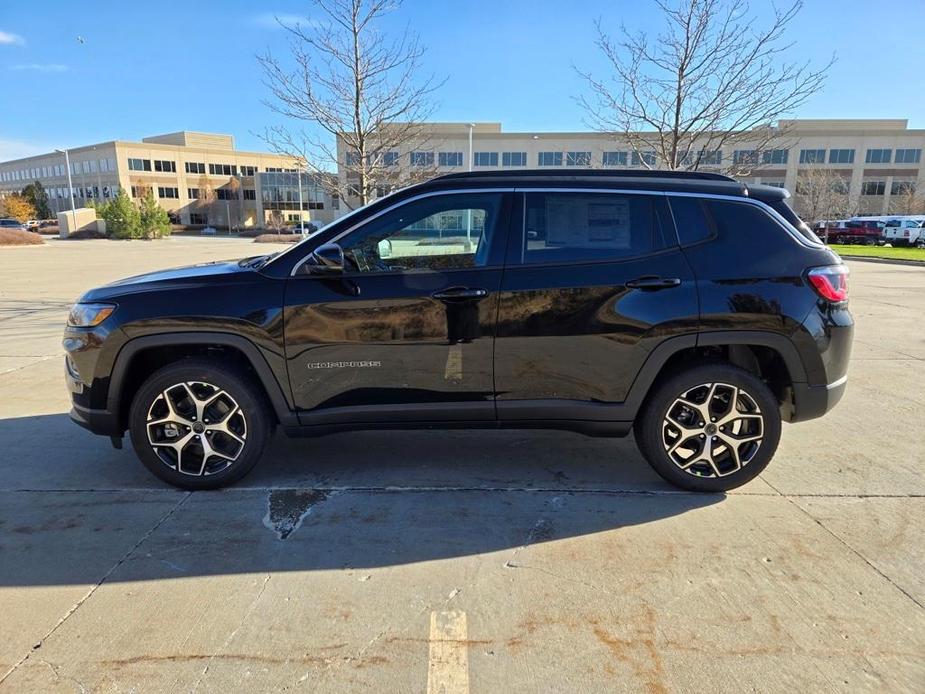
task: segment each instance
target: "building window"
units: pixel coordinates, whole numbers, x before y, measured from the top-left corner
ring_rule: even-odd
[[[656,155],[655,151],[649,150],[641,153],[633,151],[631,157],[631,162],[632,166],[640,166],[644,163],[649,166],[654,166],[656,163]]]
[[[187,188],[187,197],[190,199],[195,200],[200,198],[200,188]]]
[[[197,225],[204,225],[208,223],[208,220],[206,215],[199,213],[190,213],[190,224]]]
[[[295,169],[274,167],[266,167],[265,171],[268,173],[295,173],[298,171]]]
[[[361,157],[359,153],[351,151],[345,153],[345,165],[354,167],[359,166],[361,161]]]
[[[538,152],[538,166],[561,166],[563,162],[563,157],[562,152]]]
[[[829,151],[829,163],[854,163],[855,153],[855,149],[833,149]]]
[[[741,165],[754,165],[758,164],[758,150],[734,150],[733,163]]]
[[[894,181],[891,186],[891,195],[914,195],[916,191],[916,183],[913,181]]]
[[[385,151],[381,157],[382,165],[388,167],[393,167],[398,165],[400,155],[398,151]]]
[[[209,163],[209,173],[212,175],[236,176],[238,172],[236,165],[220,164],[213,164]]]
[[[432,152],[414,151],[410,153],[410,165],[414,167],[419,167],[434,166],[434,153]]]
[[[799,163],[802,164],[824,163],[826,149],[801,149],[800,154]]]
[[[601,163],[605,166],[626,166],[627,162],[629,162],[629,155],[625,152],[604,152],[601,156]]]
[[[886,183],[883,181],[863,181],[861,187],[861,195],[884,195]],[[868,152],[869,155],[870,150]]]
[[[761,183],[767,186],[779,188],[785,188],[785,181],[777,179],[766,180],[762,179]]]
[[[164,199],[175,199],[179,198],[179,193],[177,187],[158,187],[158,197]]]
[[[149,159],[132,158],[128,158],[128,168],[132,171],[151,171],[151,163]],[[74,173],[81,173],[75,170]]]
[[[194,162],[186,162],[185,167],[186,173],[191,174],[205,174],[206,171],[204,163]]]
[[[686,166],[695,165],[720,165],[722,162],[722,150],[702,150],[699,152],[689,152],[682,156],[680,163]]]
[[[896,149],[895,163],[905,163],[909,164],[914,163],[920,163],[922,149]]]
[[[497,152],[474,152],[473,166],[498,166],[499,157]]]
[[[508,167],[512,167],[527,166],[527,156],[526,152],[502,152],[502,165]]]
[[[580,151],[578,152],[566,152],[566,166],[576,166],[589,167],[591,164],[591,152]]]
[[[141,198],[146,196],[153,189],[149,186],[140,186],[131,186],[131,197],[136,198]],[[78,188],[78,192],[82,189]]]
[[[154,160],[154,170],[157,172],[176,172],[176,166],[174,161],[164,160]]]
[[[241,175],[247,177],[254,177],[257,171],[257,166],[249,166],[243,165],[240,167]]]
[[[438,160],[441,167],[461,167],[463,163],[463,156],[462,152],[439,152],[439,156]]]
[[[788,149],[774,149],[765,151],[762,154],[762,162],[765,164],[788,164]]]
[[[332,210],[340,210],[340,196],[336,193],[332,193],[331,198],[331,204]]]
[[[890,163],[892,154],[892,149],[868,149],[866,153],[865,163]]]
[[[237,200],[238,196],[237,191],[229,188],[218,188],[215,192],[218,200]]]
[[[248,200],[256,200],[256,189],[249,189],[245,188],[243,191],[243,199]]]

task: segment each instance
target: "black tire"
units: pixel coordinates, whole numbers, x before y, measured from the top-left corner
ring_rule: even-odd
[[[272,433],[273,423],[268,405],[262,391],[246,373],[229,364],[202,358],[188,358],[166,366],[153,373],[140,387],[133,398],[129,414],[129,428],[134,450],[144,465],[156,476],[174,486],[194,490],[215,489],[235,483],[249,473],[258,462]],[[157,418],[167,411],[163,395],[168,389],[175,412],[183,412],[192,419],[196,410],[195,401],[190,399],[183,400],[183,384],[194,384],[195,396],[205,400],[215,396],[214,403],[202,411],[201,432],[175,425],[167,437],[160,430],[152,429],[153,434],[166,443],[177,437],[192,437],[180,453],[191,461],[187,464],[182,458],[176,466],[176,451],[169,446],[155,447],[148,439],[148,413],[153,410]],[[196,442],[207,436],[216,449],[235,456],[233,462],[215,455],[203,455],[204,447]],[[212,427],[223,427],[228,433],[206,428],[210,413],[216,413]],[[206,383],[219,390],[207,390]],[[175,433],[178,428],[184,428],[185,432]],[[201,470],[197,475],[195,468],[198,464]],[[224,423],[215,424],[215,418]]]
[[[730,490],[749,482],[763,471],[775,453],[780,438],[781,422],[778,401],[764,382],[748,371],[724,362],[717,362],[687,368],[677,372],[658,383],[648,396],[634,426],[634,434],[640,451],[656,472],[667,481],[686,490],[702,492],[721,492]],[[702,384],[727,384],[743,391],[757,407],[762,419],[761,427],[762,439],[754,446],[745,443],[734,446],[741,455],[744,450],[748,458],[737,470],[721,476],[699,476],[681,469],[673,460],[666,449],[666,439],[673,431],[666,418],[678,399]],[[727,461],[731,464],[733,460],[727,451]],[[695,468],[702,470],[707,466],[698,464]],[[692,440],[694,435],[684,434]],[[745,427],[739,423],[736,428]],[[721,450],[721,444],[714,444]],[[715,466],[721,472],[727,472]]]

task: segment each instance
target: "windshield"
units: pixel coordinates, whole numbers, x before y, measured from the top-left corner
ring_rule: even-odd
[[[366,210],[369,205],[391,198],[397,194],[401,189],[392,192],[384,196],[377,198],[363,206],[354,209],[342,216],[335,219],[313,232],[291,247],[275,254],[266,261],[268,262],[287,255],[293,252],[297,252],[303,244],[334,225],[347,221],[355,217],[362,211]]]

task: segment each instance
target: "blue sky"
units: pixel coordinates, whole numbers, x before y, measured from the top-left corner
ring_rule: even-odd
[[[261,102],[267,96],[254,55],[268,49],[285,56],[286,41],[273,16],[312,17],[310,1],[198,0],[152,2],[45,0],[39,3],[2,3],[0,10],[0,70],[5,96],[0,125],[0,160],[110,139],[130,139],[183,129],[233,133],[240,149],[264,149],[255,133],[280,120]],[[582,110],[572,100],[583,88],[571,65],[594,70],[602,67],[594,42],[593,20],[599,17],[616,31],[621,21],[634,28],[657,30],[657,15],[647,0],[582,0],[569,2],[538,0],[409,0],[382,25],[385,31],[399,31],[409,24],[429,46],[424,68],[448,81],[435,97],[439,104],[434,119],[453,121],[501,121],[505,130],[543,131],[584,129]],[[901,0],[885,3],[808,0],[791,33],[794,58],[826,62],[834,51],[838,57],[825,89],[793,115],[808,118],[909,118],[910,127],[925,128],[925,91],[922,87],[921,27],[925,25],[925,1]],[[752,0],[753,12],[760,17],[770,12],[768,2]]]

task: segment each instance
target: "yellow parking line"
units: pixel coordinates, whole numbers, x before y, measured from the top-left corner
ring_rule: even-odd
[[[462,349],[461,345],[457,344],[449,347],[445,369],[445,380],[450,381],[458,381],[462,380]]]
[[[431,613],[430,625],[427,694],[468,694],[469,688],[467,634],[467,623],[465,611],[442,611]]]

